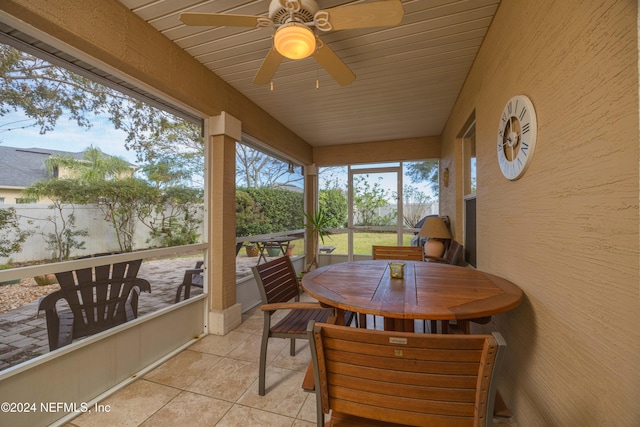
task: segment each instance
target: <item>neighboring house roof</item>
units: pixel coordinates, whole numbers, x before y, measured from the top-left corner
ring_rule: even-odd
[[[45,160],[53,155],[69,155],[79,160],[83,160],[84,151],[78,152],[72,152],[39,148],[21,148],[4,146],[0,145],[0,187],[26,187],[37,181],[49,178],[51,177],[45,166]]]

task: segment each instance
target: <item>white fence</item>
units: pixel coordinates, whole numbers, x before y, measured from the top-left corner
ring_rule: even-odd
[[[43,204],[10,204],[0,206],[2,208],[15,208],[20,220],[20,226],[23,231],[32,231],[33,233],[22,246],[22,252],[12,254],[6,258],[0,258],[1,265],[10,261],[17,262],[25,262],[52,259],[53,250],[49,249],[44,236],[54,231],[54,224],[46,218],[58,215],[58,211]],[[75,230],[88,230],[88,237],[77,237],[76,240],[85,242],[85,250],[72,250],[71,257],[77,257],[92,254],[114,252],[119,252],[120,249],[115,231],[109,222],[105,220],[104,214],[98,207],[85,205],[75,206],[74,212],[76,219]],[[143,249],[156,246],[153,242],[147,242],[150,238],[150,229],[139,221],[136,225],[133,243],[134,249]],[[71,208],[63,210],[64,217],[71,213]],[[60,217],[57,222],[60,224]]]

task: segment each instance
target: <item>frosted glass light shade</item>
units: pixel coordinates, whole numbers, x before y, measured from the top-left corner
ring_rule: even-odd
[[[293,23],[289,23],[279,28],[275,34],[274,39],[274,45],[276,50],[285,57],[291,59],[302,59],[308,57],[315,51],[316,45],[316,40],[312,30],[303,25]]]

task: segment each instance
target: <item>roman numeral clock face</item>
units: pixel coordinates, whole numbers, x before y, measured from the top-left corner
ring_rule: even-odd
[[[534,108],[529,98],[523,95],[518,95],[510,99],[505,106],[500,119],[497,141],[497,155],[499,166],[504,176],[510,180],[515,180],[521,177],[531,163],[536,143],[537,131],[537,122]]]

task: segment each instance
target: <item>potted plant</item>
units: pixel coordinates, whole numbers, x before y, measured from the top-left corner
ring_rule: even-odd
[[[280,246],[267,246],[266,249],[267,253],[269,257],[277,257],[281,255],[281,250]]]
[[[306,227],[312,240],[312,244],[314,248],[314,251],[310,261],[307,265],[306,271],[310,271],[312,267],[317,267],[318,263],[318,255],[320,242],[324,243],[324,237],[328,235],[327,231],[329,222],[329,217],[325,214],[323,209],[320,206],[313,214],[305,213],[306,223]]]
[[[35,276],[34,277],[34,281],[40,286],[45,286],[55,284],[59,283],[58,282],[56,277],[55,274],[45,274],[47,275]]]
[[[257,244],[249,243],[245,245],[245,250],[248,258],[249,257],[257,257],[259,254],[259,250],[256,245]]]

